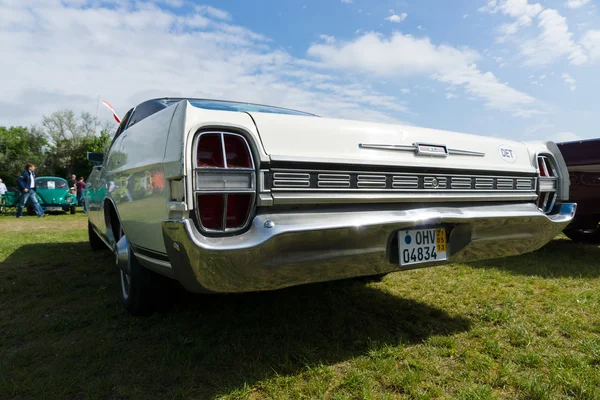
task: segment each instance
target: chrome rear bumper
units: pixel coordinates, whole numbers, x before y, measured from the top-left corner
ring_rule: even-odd
[[[168,254],[176,278],[190,291],[203,292],[240,292],[269,290],[307,283],[370,275],[403,270],[397,263],[396,235],[398,231],[414,227],[447,226],[449,260],[416,265],[422,267],[516,255],[536,250],[552,239],[573,219],[576,204],[563,204],[558,214],[547,216],[533,204],[512,204],[506,205],[460,206],[381,211],[297,212],[258,215],[247,232],[237,236],[221,238],[208,238],[199,234],[190,219],[168,220],[163,223],[163,233]]]

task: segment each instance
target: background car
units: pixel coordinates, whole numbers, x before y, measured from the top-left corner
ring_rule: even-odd
[[[38,177],[36,180],[37,193],[38,199],[42,208],[45,212],[52,211],[67,212],[68,210],[71,214],[75,214],[77,201],[75,196],[71,194],[66,180],[58,177]],[[35,214],[32,207],[28,206],[27,210],[29,215],[33,215]]]
[[[559,143],[558,146],[562,153],[568,168],[570,180],[569,200],[577,203],[577,213],[573,221],[564,231],[565,235],[575,241],[586,243],[600,243],[600,139],[591,139],[593,140],[578,141]]]

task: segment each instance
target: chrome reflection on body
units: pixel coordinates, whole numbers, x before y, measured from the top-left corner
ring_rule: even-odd
[[[411,145],[401,145],[379,144],[371,144],[359,143],[359,148],[368,149],[386,150],[415,152],[416,155],[435,156],[460,155],[481,157],[485,156],[486,153],[467,150],[448,148],[444,145],[440,145],[421,143],[415,143]],[[442,147],[445,151],[439,151]]]
[[[572,221],[575,205],[563,204],[557,214],[547,216],[531,203],[501,205],[451,206],[444,205],[422,208],[412,207],[357,211],[337,209],[320,212],[271,213],[260,214],[255,217],[248,231],[234,237],[210,238],[201,236],[189,219],[168,220],[163,223],[163,234],[175,274],[186,288],[193,291],[238,292],[276,289],[294,285],[404,270],[395,260],[397,250],[391,244],[397,231],[422,227],[446,227],[448,231],[448,262],[465,262],[520,254],[538,249],[549,241]],[[434,262],[417,265],[423,267],[441,264]],[[181,251],[174,250],[172,243],[179,243]]]

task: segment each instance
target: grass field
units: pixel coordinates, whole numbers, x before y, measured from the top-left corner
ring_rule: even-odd
[[[349,281],[313,285],[266,293],[204,297],[178,291],[165,309],[148,318],[130,318],[118,303],[118,274],[110,252],[91,252],[88,247],[85,214],[25,218],[0,217],[0,399],[186,399],[422,399],[445,398],[470,399],[600,399],[600,248],[578,245],[561,237],[534,254],[467,265],[455,265],[391,274],[380,283]]]

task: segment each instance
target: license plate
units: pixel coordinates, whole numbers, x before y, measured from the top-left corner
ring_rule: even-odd
[[[47,207],[46,206],[45,211],[63,211],[62,207]]]
[[[445,228],[435,228],[431,229],[415,229],[399,231],[398,233],[399,255],[400,265],[407,265],[437,261],[443,260],[447,260],[447,241]]]

